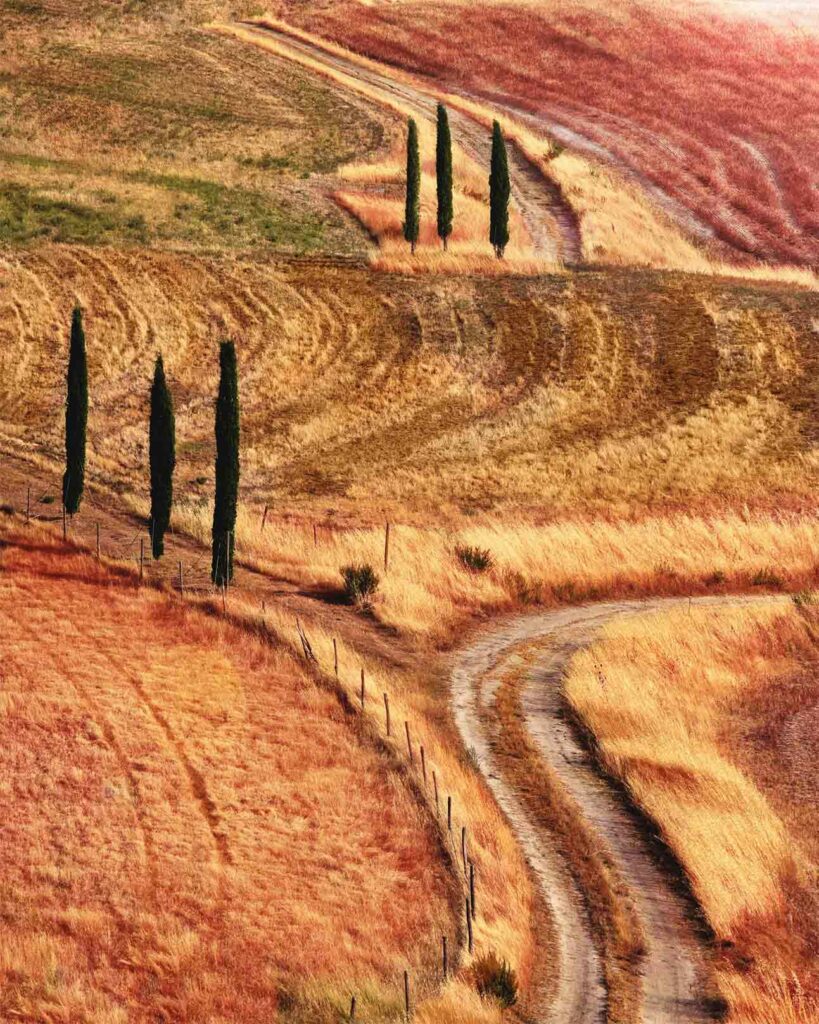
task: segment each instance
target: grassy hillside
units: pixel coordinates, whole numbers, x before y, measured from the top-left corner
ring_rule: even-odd
[[[364,154],[377,153],[385,143],[388,121],[364,106],[337,97],[322,81],[275,57],[208,34],[196,23],[223,10],[217,5],[133,5],[124,11],[97,2],[78,5],[2,0],[0,16],[0,244],[23,245],[45,241],[218,250],[362,252],[367,236],[328,198],[338,166]]]
[[[246,504],[350,513],[358,522],[398,503],[404,515],[536,510],[540,518],[606,508],[608,514],[651,508],[803,507],[817,487],[816,293],[689,276],[628,272],[506,280],[407,278],[321,264],[283,264],[52,247],[7,256],[0,265],[0,431],[18,447],[61,458],[63,381],[70,310],[76,297],[86,310],[91,386],[89,473],[138,499],[146,494],[147,397],[153,357],[162,349],[176,399],[179,445],[178,500],[195,508],[212,492],[212,401],[216,385],[218,339],[229,334],[238,341],[243,413],[243,497]]]
[[[41,533],[3,528],[0,555],[0,766],[0,807],[4,836],[0,851],[0,1016],[4,1020],[118,1022],[255,1020],[336,1021],[354,991],[368,1019],[394,1019],[402,997],[398,980],[409,966],[418,995],[436,981],[440,933],[451,930],[449,883],[433,826],[330,693],[321,690],[292,657],[236,628],[150,589],[139,589],[131,575],[110,571]],[[338,802],[340,791],[356,798]]]

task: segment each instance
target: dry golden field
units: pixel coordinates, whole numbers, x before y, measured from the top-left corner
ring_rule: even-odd
[[[132,574],[105,568],[40,531],[4,529],[0,562],[2,786],[2,922],[0,929],[0,1013],[4,1020],[104,1022],[170,1020],[335,1020],[355,992],[364,1011],[383,1020],[402,1004],[401,972],[409,967],[417,997],[438,986],[440,934],[453,933],[450,887],[435,828],[333,695],[321,689],[283,648],[273,649],[242,630],[136,583]],[[338,792],[356,795],[340,803]]]
[[[719,943],[718,982],[734,1021],[758,1024],[808,1023],[819,1015],[819,935],[816,928],[819,868],[813,758],[817,737],[817,643],[815,607],[774,600],[752,605],[679,607],[672,611],[622,619],[606,627],[600,640],[575,657],[567,684],[568,699],[597,739],[603,761],[655,823],[686,873]]]

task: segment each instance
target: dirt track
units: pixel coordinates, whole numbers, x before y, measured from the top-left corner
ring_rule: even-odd
[[[531,236],[536,255],[555,260],[561,260],[568,265],[578,264],[582,261],[580,236],[576,216],[564,199],[558,187],[546,177],[526,157],[510,139],[507,145],[513,196]],[[274,28],[253,23],[242,23],[243,30],[260,38],[273,40],[296,60],[303,57],[325,66],[331,72],[342,72],[351,79],[351,89],[357,81],[367,86],[367,92],[383,98],[384,105],[393,106],[397,103],[427,120],[434,118],[436,100],[424,91]],[[449,116],[454,141],[475,161],[488,168],[491,145],[491,134],[485,126],[456,110],[449,110]]]
[[[508,661],[524,644],[552,640],[547,652],[538,656],[525,676],[522,707],[526,729],[540,756],[555,772],[610,854],[630,891],[649,946],[642,964],[642,1020],[647,1024],[692,1024],[714,1019],[706,998],[708,987],[707,952],[701,936],[697,910],[646,835],[642,821],[629,809],[619,792],[601,776],[594,759],[568,718],[560,687],[573,654],[591,643],[601,628],[615,617],[662,610],[688,601],[674,598],[601,604],[517,618],[476,640],[458,655],[451,680],[455,720],[465,746],[474,750],[480,768],[516,833],[554,917],[559,935],[560,962],[558,991],[547,1018],[556,1024],[592,1024],[606,1019],[605,995],[599,962],[581,893],[549,836],[534,826],[521,798],[499,772],[484,722],[493,716],[494,697]],[[743,603],[771,598],[695,598],[696,603]]]

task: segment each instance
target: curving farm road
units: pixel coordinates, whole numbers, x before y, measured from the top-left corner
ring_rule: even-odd
[[[697,922],[697,909],[659,859],[641,823],[615,787],[600,774],[593,757],[570,722],[562,693],[562,682],[574,653],[590,644],[605,625],[616,617],[665,610],[688,599],[673,598],[611,603],[565,609],[517,618],[482,636],[458,654],[452,673],[451,688],[455,721],[465,746],[474,750],[480,770],[515,831],[554,918],[559,937],[559,981],[557,994],[545,1019],[556,1024],[592,1024],[606,1020],[606,1001],[600,965],[581,893],[550,836],[534,824],[521,797],[502,775],[493,755],[488,722],[492,722],[494,698],[509,661],[526,645],[551,641],[526,672],[521,699],[524,725],[541,758],[553,769],[615,863],[630,892],[648,944],[642,967],[642,1021],[646,1024],[696,1024],[714,1019],[707,1002],[707,956]],[[696,603],[751,603],[768,597],[693,598]]]
[[[568,266],[582,262],[581,239],[576,215],[556,184],[544,175],[522,152],[512,140],[508,140],[507,149],[513,196],[531,237],[535,254],[551,260],[560,260]],[[339,71],[348,79],[350,92],[364,86],[367,96],[394,110],[397,105],[428,121],[434,119],[436,98],[421,88],[390,76],[387,71],[381,72],[290,34],[274,26],[250,21],[239,23],[245,37],[274,41],[283,54],[295,60],[309,60],[312,66],[321,65],[337,80]],[[488,169],[492,134],[485,125],[457,110],[449,109],[449,116],[453,139],[469,157]]]

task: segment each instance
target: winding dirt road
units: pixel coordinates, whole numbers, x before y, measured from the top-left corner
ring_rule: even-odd
[[[590,644],[605,625],[617,617],[663,611],[688,600],[673,598],[603,604],[565,609],[514,619],[479,638],[459,654],[450,677],[455,721],[465,746],[474,750],[478,765],[515,831],[554,918],[559,936],[559,986],[547,1019],[555,1024],[592,1024],[606,1019],[606,1001],[602,976],[583,897],[550,836],[534,824],[520,796],[501,774],[493,753],[488,722],[492,722],[494,698],[509,661],[520,652],[522,645],[551,641],[527,669],[521,699],[525,727],[540,756],[553,769],[615,863],[630,892],[648,944],[642,967],[642,1021],[646,1024],[696,1024],[714,1019],[706,997],[708,986],[707,952],[702,938],[697,909],[662,862],[642,824],[616,788],[601,775],[593,757],[571,723],[562,694],[562,683],[574,653]],[[750,603],[771,597],[694,598],[695,603]]]
[[[530,235],[536,255],[570,265],[582,262],[581,239],[576,215],[556,184],[544,175],[522,152],[512,140],[508,140],[507,149],[513,196]],[[338,74],[343,73],[350,91],[358,91],[392,109],[399,106],[426,120],[434,120],[436,99],[422,89],[287,33],[271,25],[243,21],[239,26],[246,37],[275,42],[284,55],[296,60],[308,60],[313,67],[320,65],[338,82]],[[453,139],[469,157],[488,169],[491,146],[491,132],[482,124],[458,110],[450,109],[449,116]]]

